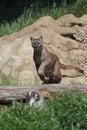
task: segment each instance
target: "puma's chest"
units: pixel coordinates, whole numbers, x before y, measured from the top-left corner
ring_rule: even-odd
[[[46,77],[52,77],[53,69],[53,65],[50,63],[46,65],[44,71]]]
[[[42,60],[41,56],[39,55],[34,55],[33,58],[35,63],[39,65],[41,64]]]

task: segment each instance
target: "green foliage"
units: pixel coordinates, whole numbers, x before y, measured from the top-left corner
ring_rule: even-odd
[[[32,11],[33,10],[28,10],[24,11],[23,15],[22,15],[16,20],[10,23],[5,23],[0,26],[0,36],[1,36],[15,32],[19,31],[20,30],[24,27],[33,23],[36,19],[37,18],[33,18]]]
[[[31,109],[27,108],[27,104],[26,106],[25,104],[16,102],[7,112],[2,111],[0,114],[0,130],[37,130],[74,130],[86,130],[87,128],[87,95],[78,94],[70,93],[66,93],[56,97],[56,100],[50,101],[46,101],[46,105],[44,108],[38,109],[33,108]]]
[[[47,15],[53,17],[55,19],[56,19],[62,15],[65,14],[65,10],[64,12],[61,7],[59,8],[57,7],[55,3],[54,2],[53,7],[49,8],[45,7],[47,8],[38,8],[38,5],[34,6],[32,6],[32,8],[25,10],[27,9],[25,9],[23,14],[18,18],[16,18],[18,19],[10,23],[5,23],[0,26],[0,36],[1,36],[15,32],[19,31],[20,30],[24,27],[29,25],[36,21],[36,20],[42,16],[46,16]]]
[[[10,23],[5,23],[0,26],[0,36],[1,36],[15,32],[20,30],[24,27],[29,25],[36,21],[37,19],[43,16],[47,16],[46,15],[50,16],[55,19],[56,19],[65,14],[70,13],[71,13],[77,16],[80,16],[84,14],[87,14],[87,0],[77,0],[75,3],[76,4],[70,5],[66,8],[60,7],[54,2],[53,6],[48,6],[47,8],[47,6],[43,8],[43,6],[40,8],[38,4],[32,5],[31,5],[32,7],[26,10],[27,9],[25,9],[23,14],[16,20]],[[71,2],[73,3],[75,2]]]
[[[9,76],[5,75],[0,69],[0,85],[3,86],[1,85],[6,86],[12,86],[10,85],[14,86],[19,84],[18,83],[17,79],[16,79],[11,76]]]
[[[31,82],[30,81],[28,82],[21,80],[17,79],[17,77],[14,77],[10,75],[6,75],[5,73],[0,70],[0,86],[13,86],[20,85],[18,86],[22,85],[26,86],[31,85]]]
[[[83,14],[87,14],[87,0],[77,0],[76,3],[68,8],[68,13],[72,13],[77,16],[82,16]]]

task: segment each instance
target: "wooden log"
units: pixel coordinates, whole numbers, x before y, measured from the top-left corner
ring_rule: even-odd
[[[16,86],[15,87],[13,86],[8,87],[8,86],[3,87],[5,86],[0,86],[0,103],[2,104],[15,100],[25,100],[26,98],[26,94],[31,91],[35,91],[39,93],[41,96],[51,98],[51,94],[54,93],[60,93],[68,91],[74,92],[87,93],[87,85],[73,85],[57,84],[46,84],[48,85],[33,86],[26,86],[28,87],[24,86]]]

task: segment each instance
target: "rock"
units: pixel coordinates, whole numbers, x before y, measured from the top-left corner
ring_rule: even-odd
[[[42,17],[36,21],[36,22],[29,26],[24,28],[20,31],[12,34],[11,35],[7,35],[0,38],[0,67],[1,73],[9,77],[10,76],[16,80],[17,80],[18,84],[28,85],[31,84],[41,84],[41,81],[38,76],[36,70],[33,59],[33,49],[31,46],[30,40],[29,37],[31,36],[36,37],[40,37],[38,36],[43,35],[45,45],[48,49],[50,51],[54,53],[59,57],[61,62],[65,64],[73,64],[77,65],[83,69],[86,68],[87,64],[87,49],[86,51],[87,46],[83,46],[83,44],[74,37],[74,35],[78,35],[78,32],[81,30],[87,31],[87,23],[86,21],[87,15],[83,16],[84,17],[76,18],[74,15],[70,14],[69,15],[65,15],[56,20],[53,19],[49,16]],[[87,84],[87,81],[85,76],[73,70],[61,70],[63,76],[64,75],[68,75],[67,77],[63,77],[61,81],[61,83],[74,84]],[[0,79],[0,84],[2,80]],[[84,44],[87,45],[87,43]],[[84,68],[83,66],[84,64]]]
[[[87,25],[87,15],[86,14],[81,17],[77,19],[83,23],[83,25]]]
[[[63,16],[58,19],[58,23],[60,21],[62,23],[61,26],[66,27],[71,27],[75,25],[83,26],[84,24],[84,22],[75,17],[73,14],[68,14]]]

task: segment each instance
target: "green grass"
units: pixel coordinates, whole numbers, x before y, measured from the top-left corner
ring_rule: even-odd
[[[32,11],[30,10],[26,10],[28,11],[24,11],[24,13],[18,18],[16,18],[18,19],[10,23],[5,23],[0,26],[0,36],[7,35],[5,34],[10,34],[14,32],[16,32],[20,30],[24,27],[33,23],[36,19],[37,18],[33,18]]]
[[[0,130],[87,130],[87,95],[77,94],[70,93],[66,93],[57,97],[57,99],[52,101],[46,101],[47,104],[45,108],[41,109],[27,109],[25,104],[16,102],[16,105],[8,108],[6,107],[0,107]],[[1,25],[0,28],[0,36],[6,35],[20,30],[24,27],[30,25],[42,16],[44,16],[48,15],[55,19],[56,19],[63,15],[68,13],[72,13],[77,16],[80,16],[87,13],[87,0],[78,0],[75,4],[65,9],[59,8],[58,8],[54,3],[53,8],[47,8],[35,10],[33,8],[31,9],[25,10],[23,14],[16,20],[10,23],[6,23]],[[17,85],[17,82],[13,82],[15,81],[10,77],[4,75],[0,75],[0,85],[5,85],[3,86],[12,85]]]
[[[13,33],[14,32],[16,32],[20,30],[26,26],[31,25],[33,23],[39,18],[43,16],[47,16],[47,15],[52,17],[52,18],[56,19],[65,14],[70,13],[71,13],[77,16],[80,16],[84,14],[87,14],[87,0],[77,0],[77,1],[74,5],[68,6],[69,7],[63,9],[62,7],[57,7],[55,3],[54,2],[53,7],[49,7],[39,8],[37,4],[36,7],[33,7],[31,8],[23,11],[25,12],[18,18],[14,21],[10,22],[12,23],[7,23],[7,22],[1,25],[0,26],[0,36],[1,36]]]
[[[33,108],[31,109],[27,109],[25,104],[16,102],[16,105],[8,109],[8,111],[1,111],[0,116],[0,130],[37,130],[87,130],[87,95],[78,94],[72,93],[66,93],[59,96],[57,96],[56,100],[50,101],[46,101],[46,105],[44,108],[38,109]]]
[[[34,14],[33,10],[31,9],[29,9],[25,11],[24,12],[18,19],[14,21],[9,24],[9,23],[2,24],[0,27],[0,36],[1,36],[13,33],[14,32],[20,31],[21,29],[27,26],[32,24],[33,23],[39,18],[42,16],[46,16],[47,15],[53,17],[55,19],[56,19],[65,13],[62,11],[62,8],[56,8],[58,7],[50,9],[49,8],[47,9],[48,8],[42,9],[39,11],[38,11]]]
[[[3,71],[0,71],[0,72],[0,86],[13,86],[18,85],[18,81],[17,78],[13,78],[12,76],[8,76],[1,72]],[[20,84],[19,83],[19,85],[20,85]]]
[[[14,77],[10,75],[6,75],[5,73],[0,70],[0,86],[21,86],[22,85],[27,86],[31,85],[31,82],[30,81],[28,82],[22,80],[18,80],[17,77]]]
[[[81,15],[87,14],[87,0],[77,0],[74,5],[70,6],[68,9],[68,13],[71,13],[78,17],[83,16]]]
[[[32,24],[33,23],[39,18],[42,16],[46,16],[47,15],[53,17],[55,19],[56,19],[65,13],[65,12],[62,11],[62,8],[57,8],[55,4],[52,9],[50,8],[44,8],[43,10],[43,8],[39,10],[33,10],[33,8],[31,9],[25,10],[23,14],[18,18],[16,18],[18,19],[10,23],[5,23],[0,26],[0,36],[6,35],[7,34],[11,34],[11,33],[19,31],[23,28],[27,26]]]

